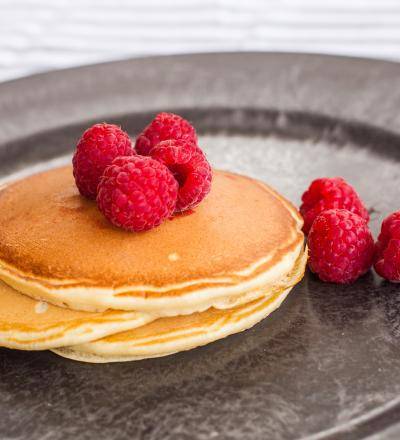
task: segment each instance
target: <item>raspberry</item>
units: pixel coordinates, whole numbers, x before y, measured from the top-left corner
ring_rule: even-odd
[[[334,178],[320,178],[313,181],[308,189],[302,196],[302,204],[300,210],[304,220],[303,232],[308,234],[314,220],[320,213],[328,209],[346,209],[360,216],[368,222],[369,220],[369,215],[367,210],[353,187],[348,184],[343,178],[338,177]]]
[[[135,147],[138,154],[145,155],[149,155],[152,148],[162,141],[169,140],[176,140],[181,139],[197,145],[197,136],[194,127],[186,120],[176,114],[163,112],[158,114],[155,118],[142,132],[137,138]]]
[[[155,159],[166,165],[173,174],[179,185],[178,198],[176,207],[176,211],[181,212],[196,207],[205,197],[210,192],[212,177],[212,169],[204,154],[197,145],[193,144],[181,139],[182,140],[169,140],[161,142],[151,150],[151,156]]]
[[[76,149],[73,159],[73,172],[76,184],[81,194],[87,198],[95,199],[97,194],[97,188],[101,177],[106,167],[118,156],[127,156],[135,154],[129,136],[119,127],[113,124],[102,123],[94,125],[85,131],[78,143]]]
[[[343,209],[332,209],[323,212],[315,219],[308,236],[309,256],[309,266],[312,272],[316,273],[321,280],[336,283],[349,283],[354,281],[359,277],[368,271],[372,264],[374,249],[374,242],[371,233],[365,220],[356,214]]]
[[[397,211],[388,216],[383,222],[379,236],[375,247],[374,266],[377,273],[384,278],[393,282],[400,282],[400,211]]]
[[[156,227],[173,214],[176,204],[178,192],[178,184],[171,172],[161,163],[151,158],[138,156],[120,157],[116,158],[105,170],[98,187],[97,203],[100,210],[110,222],[117,226],[130,231],[143,231]]]

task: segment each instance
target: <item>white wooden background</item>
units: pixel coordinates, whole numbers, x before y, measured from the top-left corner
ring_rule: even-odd
[[[265,50],[314,52],[364,56],[400,60],[400,0],[0,0],[0,81],[47,70],[135,56],[210,51]]]

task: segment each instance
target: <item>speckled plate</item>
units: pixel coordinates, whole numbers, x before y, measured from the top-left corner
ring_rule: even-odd
[[[309,274],[280,309],[253,329],[198,349],[165,358],[120,364],[94,365],[70,362],[49,352],[34,353],[0,350],[0,437],[10,439],[132,439],[304,439],[400,439],[400,287],[384,283],[370,273],[351,286],[342,287],[322,283]],[[48,73],[0,85],[0,176],[4,179],[17,172],[21,175],[66,161],[81,131],[93,121],[105,120],[119,123],[133,135],[159,110],[173,110],[191,119],[201,135],[201,141],[215,166],[247,173],[270,183],[298,204],[300,195],[312,178],[324,175],[342,175],[355,185],[371,210],[371,225],[375,235],[384,216],[400,206],[400,65],[381,61],[308,55],[248,53],[244,54],[213,54],[140,59]]]

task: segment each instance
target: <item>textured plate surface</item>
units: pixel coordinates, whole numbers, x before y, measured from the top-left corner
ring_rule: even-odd
[[[253,329],[199,349],[164,358],[122,364],[90,365],[64,360],[49,352],[35,353],[0,350],[0,437],[13,439],[118,438],[174,439],[178,438],[283,439],[399,438],[400,405],[398,373],[400,366],[400,287],[382,282],[370,273],[352,286],[342,287],[321,283],[309,274],[293,291],[280,309]],[[323,175],[342,175],[358,188],[372,213],[371,225],[375,234],[383,217],[399,207],[400,115],[400,65],[368,60],[285,54],[215,54],[134,60],[44,74],[0,85],[0,178],[28,173],[66,161],[80,132],[94,119],[120,123],[133,135],[159,110],[172,109],[191,119],[200,132],[202,142],[215,166],[245,173],[269,182],[296,203],[311,179]]]

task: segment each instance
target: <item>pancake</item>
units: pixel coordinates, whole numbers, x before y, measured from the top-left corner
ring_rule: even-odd
[[[96,363],[117,362],[137,360],[166,356],[207,344],[252,327],[279,307],[291,289],[286,289],[267,298],[261,298],[246,304],[231,309],[221,310],[211,308],[206,311],[189,315],[161,318],[139,328],[107,337],[100,340],[72,347],[66,347],[52,350],[55,354],[71,359],[86,362]]]
[[[98,210],[96,204],[80,196],[74,182],[71,167],[64,167],[35,175],[8,185],[0,191],[0,279],[29,296],[76,310],[101,311],[108,309],[133,310],[164,316],[188,314],[205,310],[213,306],[222,307],[234,298],[241,298],[244,302],[263,295],[267,291],[284,284],[297,259],[303,252],[302,219],[292,205],[268,186],[256,180],[227,172],[215,171],[211,193],[193,213],[177,216],[154,229],[143,233],[131,233],[111,226]]]
[[[111,310],[100,313],[95,313],[70,310],[40,302],[19,293],[4,283],[0,281],[0,346],[28,350],[41,350],[69,345],[78,345],[97,340],[104,337],[145,325],[157,318],[154,316],[138,312],[128,312]],[[296,263],[294,270],[287,277],[285,286],[288,290],[302,278],[306,261],[306,253],[303,253]],[[251,298],[236,297],[220,305],[222,310],[237,307],[251,300]],[[264,299],[269,299],[283,288],[278,286],[274,291],[263,292]],[[196,314],[187,317],[190,322],[196,322]],[[168,322],[173,322],[171,318],[164,318]],[[211,316],[217,317],[215,309]],[[160,323],[165,321],[158,319]]]
[[[303,277],[307,259],[306,253],[298,259],[292,272],[289,277],[291,281],[286,288],[278,287],[272,291],[264,292],[264,296],[255,300],[231,308],[219,309],[212,307],[205,311],[181,316],[159,318],[147,324],[128,331],[111,335],[104,338],[79,345],[54,349],[52,351],[64,357],[80,361],[98,363],[128,361],[165,356],[187,350],[213,342],[235,333],[248,329],[266,317],[280,306],[292,288]]]
[[[123,331],[146,324],[155,318],[147,314],[136,312],[108,311],[100,313],[94,313],[70,310],[40,302],[19,293],[4,283],[0,281],[0,346],[25,350],[42,350],[74,344],[80,344],[106,336],[114,333]]]

